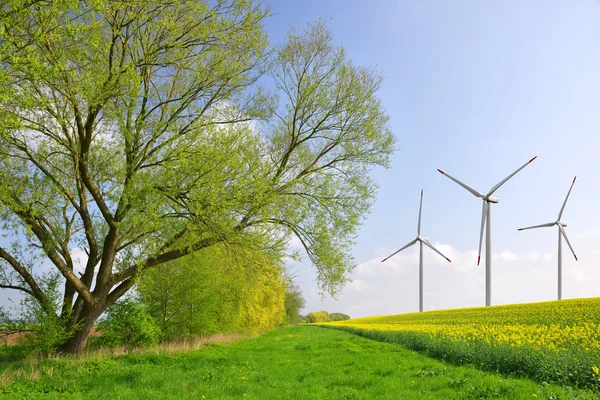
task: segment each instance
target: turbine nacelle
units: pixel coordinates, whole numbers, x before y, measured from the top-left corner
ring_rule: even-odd
[[[556,224],[561,226],[563,227],[567,227],[567,223],[562,222],[560,221],[556,221]]]
[[[493,203],[497,204],[499,201],[499,199],[494,197],[485,196],[481,198],[484,199],[482,200],[489,202],[489,203]]]

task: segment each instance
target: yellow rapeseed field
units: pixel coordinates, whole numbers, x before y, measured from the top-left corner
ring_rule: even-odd
[[[600,350],[600,298],[591,298],[513,305],[457,309],[355,319],[346,321],[326,323],[325,325],[389,332],[417,332],[426,334],[433,338],[442,338],[457,341],[481,341],[492,344],[507,344],[511,346],[529,346],[537,349],[544,348],[559,351],[573,349],[595,352]]]

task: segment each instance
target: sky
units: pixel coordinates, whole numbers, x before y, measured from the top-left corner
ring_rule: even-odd
[[[314,269],[308,262],[288,265],[307,300],[303,313],[321,310],[346,313],[353,317],[404,313],[418,310],[418,245],[381,264],[382,259],[415,238],[420,190],[424,190],[422,234],[451,259],[451,264],[426,248],[424,252],[424,310],[479,306],[485,305],[485,267],[476,265],[482,202],[435,170],[439,168],[483,193],[534,156],[539,157],[493,194],[501,200],[492,207],[492,305],[555,300],[557,295],[557,227],[517,232],[520,227],[555,221],[573,178],[578,176],[562,219],[579,261],[575,261],[563,240],[563,298],[600,297],[600,206],[599,169],[600,132],[600,1],[533,1],[528,2],[413,0],[368,2],[330,1],[271,1],[272,16],[265,25],[273,43],[282,42],[290,26],[298,26],[322,18],[355,63],[378,68],[386,78],[378,95],[390,116],[390,123],[398,141],[398,151],[393,155],[390,169],[373,169],[372,176],[379,186],[376,201],[361,227],[353,252],[357,264],[350,281],[336,299],[319,297]]]

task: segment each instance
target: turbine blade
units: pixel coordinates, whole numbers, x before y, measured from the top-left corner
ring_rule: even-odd
[[[467,185],[463,183],[439,169],[438,170],[439,172],[450,179],[464,188],[477,197],[483,197],[483,194],[473,189]]]
[[[576,261],[578,261],[577,257],[572,247],[564,229],[560,224],[559,227],[561,233],[568,245],[575,258]]]
[[[551,227],[557,224],[555,223],[557,222],[551,222],[549,223],[532,226],[522,228],[518,228],[518,231],[526,230],[531,229],[546,227]]]
[[[421,216],[422,212],[423,194],[423,190],[421,190],[421,194],[420,205],[418,222],[417,235],[420,235],[421,227]]]
[[[490,207],[489,206],[488,202],[484,200],[483,202],[482,211],[482,216],[480,234],[478,257],[477,265],[481,264],[480,263],[482,245],[483,235],[485,225],[487,216],[487,207]]]
[[[423,243],[437,253],[444,258],[449,262],[451,262],[451,260],[442,253],[432,245],[426,240],[423,240]]]
[[[537,155],[530,160],[515,171],[503,180],[501,181],[490,190],[486,195],[488,197],[490,196],[499,188],[511,178],[537,158]]]
[[[576,180],[576,175],[575,178],[574,178],[571,186],[568,192],[564,202],[562,206],[558,216],[558,218],[559,222],[561,218],[565,207],[570,194]]]
[[[417,242],[417,239],[414,239],[414,240],[410,242],[406,245],[401,248],[390,255],[382,260],[381,262],[383,262],[387,260],[396,254],[409,247],[413,245]]]

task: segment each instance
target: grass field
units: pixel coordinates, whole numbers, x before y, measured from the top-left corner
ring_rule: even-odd
[[[513,305],[449,310],[365,318],[324,324],[328,326],[341,329],[377,340],[402,344],[406,347],[455,364],[471,364],[483,369],[522,376],[527,376],[540,382],[551,382],[587,388],[600,392],[600,298],[591,298]]]
[[[300,326],[280,329],[254,339],[246,339],[227,344],[214,344],[198,350],[169,354],[159,349],[147,351],[143,354],[128,354],[110,357],[89,355],[78,359],[65,357],[54,359],[0,364],[0,397],[10,399],[53,398],[160,399],[166,398],[221,399],[486,399],[490,398],[515,399],[598,399],[598,393],[537,383],[527,379],[511,378],[465,366],[455,367],[406,349],[399,345],[379,342],[338,330],[309,326]]]

